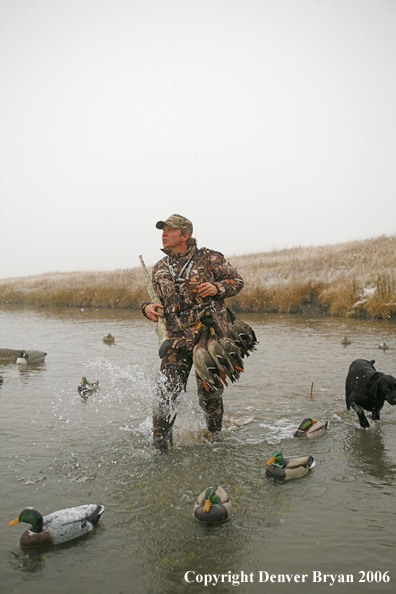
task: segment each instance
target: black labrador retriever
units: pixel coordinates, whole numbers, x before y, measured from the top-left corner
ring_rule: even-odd
[[[361,427],[366,428],[371,427],[364,413],[363,409],[372,413],[372,420],[380,420],[380,412],[383,407],[385,401],[392,405],[396,405],[396,379],[392,376],[377,371],[374,367],[375,360],[356,359],[350,366],[346,380],[345,392],[346,404],[348,410],[352,407],[358,415]]]

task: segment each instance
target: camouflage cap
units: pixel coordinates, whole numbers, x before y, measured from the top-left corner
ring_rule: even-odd
[[[193,231],[193,226],[191,222],[186,218],[182,216],[177,214],[173,214],[164,221],[158,221],[156,224],[156,228],[161,229],[166,225],[175,229],[180,229],[184,233],[188,233],[191,238]]]

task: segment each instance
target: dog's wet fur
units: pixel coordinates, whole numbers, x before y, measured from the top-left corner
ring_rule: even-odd
[[[377,371],[374,366],[375,360],[356,359],[350,366],[346,380],[345,391],[346,405],[348,410],[352,407],[358,416],[361,427],[369,429],[370,425],[365,415],[364,411],[372,412],[372,420],[380,420],[380,412],[384,405],[385,400],[392,405],[396,405],[396,379],[392,376]]]

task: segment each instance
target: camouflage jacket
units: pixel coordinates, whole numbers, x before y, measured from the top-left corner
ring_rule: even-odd
[[[236,295],[244,286],[243,280],[235,268],[231,266],[220,252],[210,250],[206,248],[198,249],[194,239],[194,243],[184,254],[173,255],[167,250],[161,250],[168,255],[160,261],[153,267],[152,276],[153,285],[163,305],[167,328],[172,347],[178,349],[192,350],[199,338],[201,330],[199,319],[205,309],[211,307],[212,315],[220,328],[227,334],[227,310],[224,299]],[[197,292],[196,285],[204,282],[209,282],[215,285],[219,292],[214,297],[202,299]],[[141,307],[144,315],[144,309],[149,302],[145,302]]]

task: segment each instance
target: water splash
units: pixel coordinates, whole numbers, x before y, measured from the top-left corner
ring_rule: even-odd
[[[258,425],[266,430],[266,434],[265,439],[268,444],[276,444],[280,442],[284,439],[292,437],[296,429],[296,424],[288,419],[279,419],[272,424],[264,422]]]

